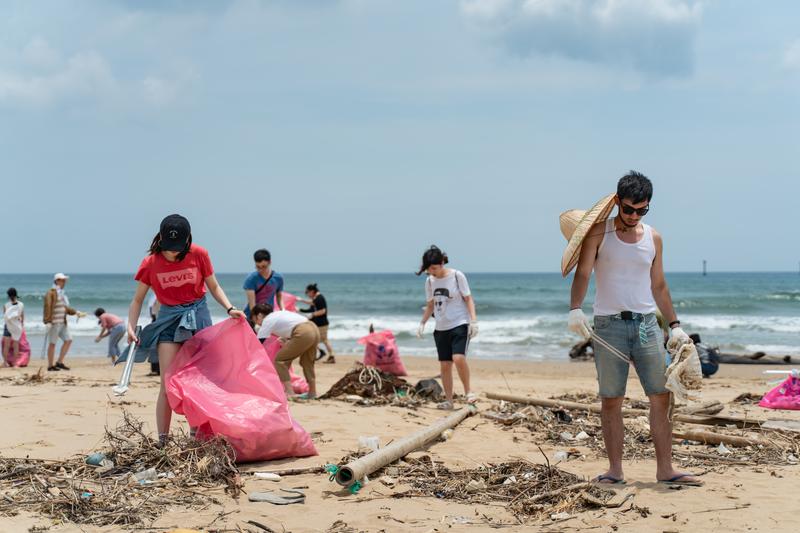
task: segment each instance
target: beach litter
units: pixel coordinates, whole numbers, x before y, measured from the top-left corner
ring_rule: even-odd
[[[159,449],[158,442],[143,432],[143,424],[125,411],[117,428],[106,428],[104,449],[88,457],[82,455],[63,460],[0,457],[0,489],[4,496],[0,501],[0,515],[14,516],[21,512],[32,512],[58,521],[99,526],[124,526],[149,523],[173,506],[185,509],[201,509],[220,502],[203,490],[223,488],[232,497],[237,497],[243,488],[239,473],[233,461],[233,449],[221,438],[200,442],[182,433],[174,434],[165,447]],[[115,466],[94,466],[86,461],[98,462],[96,454],[101,454]]]
[[[724,407],[717,402],[708,403],[676,410],[673,436],[679,443],[673,447],[675,458],[687,467],[696,466],[720,470],[733,466],[788,465],[797,464],[791,459],[800,456],[800,434],[785,423],[777,423],[716,414]],[[602,437],[598,405],[561,400],[531,398],[497,394],[487,394],[499,401],[480,415],[494,421],[504,429],[524,428],[530,431],[533,442],[546,442],[559,449],[553,457],[557,462],[584,455],[577,448],[563,450],[565,444],[591,449],[598,457],[605,457],[605,448]],[[649,432],[649,422],[643,410],[625,407],[622,414],[626,417],[623,454],[626,460],[649,459],[656,455]],[[571,399],[594,400],[594,394],[567,395]],[[567,408],[572,414],[568,419],[558,414]],[[719,453],[720,443],[729,453]],[[712,432],[702,428],[715,424]],[[526,402],[515,403],[512,398]]]
[[[508,510],[521,523],[531,519],[538,520],[560,513],[574,514],[589,509],[615,505],[617,493],[614,489],[603,487],[548,464],[543,465],[520,459],[498,464],[489,464],[470,469],[452,470],[440,463],[432,464],[431,460],[413,460],[407,458],[400,466],[400,478],[411,489],[392,495],[396,498],[430,496],[472,505],[479,504],[491,505],[504,504]]]
[[[425,403],[420,399],[416,398],[413,387],[404,379],[368,366],[356,361],[353,367],[324,394],[319,398],[324,399],[341,398],[361,406],[394,405],[415,408]]]

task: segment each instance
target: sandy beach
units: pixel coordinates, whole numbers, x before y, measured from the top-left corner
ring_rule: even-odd
[[[799,467],[719,463],[702,469],[692,468],[707,482],[704,487],[673,490],[655,483],[653,459],[626,461],[626,478],[634,497],[620,508],[584,511],[561,522],[543,521],[522,526],[499,504],[474,506],[430,497],[391,498],[392,494],[409,488],[402,483],[391,488],[373,480],[356,495],[348,494],[321,474],[285,477],[278,483],[254,478],[249,472],[314,466],[335,462],[357,449],[358,436],[378,435],[382,445],[413,432],[442,416],[432,405],[414,410],[396,406],[362,407],[334,399],[291,405],[293,415],[314,437],[320,456],[240,466],[246,491],[306,486],[306,504],[282,506],[248,502],[245,495],[236,501],[217,490],[212,493],[223,505],[209,504],[204,510],[168,508],[148,531],[168,531],[176,527],[230,531],[252,519],[277,531],[485,531],[499,526],[508,531],[538,530],[649,531],[731,531],[782,530],[792,528],[795,520],[787,510],[795,508],[800,476]],[[148,369],[142,364],[135,369],[133,386],[124,398],[115,398],[110,391],[120,372],[98,358],[73,358],[71,372],[46,373],[43,384],[20,384],[25,376],[37,372],[39,360],[27,369],[1,369],[0,392],[4,408],[1,456],[58,459],[90,453],[102,447],[104,426],[115,427],[125,409],[152,427],[157,378],[144,376]],[[468,468],[520,458],[544,464],[539,445],[552,462],[555,451],[577,448],[583,455],[561,463],[558,467],[587,479],[605,470],[605,459],[595,451],[578,443],[561,445],[537,441],[526,427],[505,428],[479,415],[464,420],[449,441],[432,444],[426,453],[449,468]],[[472,360],[474,386],[480,392],[497,391],[548,398],[569,393],[595,393],[594,364]],[[767,411],[753,405],[730,404],[741,393],[761,394],[769,388],[758,367],[724,365],[713,379],[705,380],[703,400],[718,400],[726,404],[725,413],[763,418],[800,419],[797,413]],[[50,526],[49,531],[118,531],[122,528],[53,523],[48,519],[23,512],[17,516],[0,518],[0,532],[24,532],[35,526]],[[317,365],[320,390],[325,392],[357,359],[342,357],[337,365]],[[428,358],[405,357],[411,383],[437,374],[437,361]],[[644,398],[634,376],[628,384],[628,396],[633,400]],[[690,448],[715,455],[715,447],[694,445]],[[497,403],[483,398],[478,406],[484,411]],[[182,418],[176,417],[172,426],[187,426]]]

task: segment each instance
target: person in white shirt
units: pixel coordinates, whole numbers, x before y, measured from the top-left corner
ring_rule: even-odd
[[[428,276],[425,284],[426,304],[417,334],[418,338],[422,338],[427,320],[433,315],[436,323],[434,335],[445,394],[445,401],[439,404],[438,408],[448,410],[453,408],[453,366],[455,366],[463,386],[467,401],[471,403],[476,401],[477,397],[470,389],[470,373],[466,358],[470,340],[478,334],[478,327],[475,306],[466,277],[461,271],[444,267],[449,262],[447,257],[437,246],[432,246],[423,254],[421,267],[417,275],[427,272]]]
[[[9,298],[9,302],[5,303],[3,308],[4,320],[4,329],[3,336],[11,338],[11,343],[3,343],[3,354],[2,352],[4,362],[9,361],[9,352],[13,352],[14,361],[19,357],[20,341],[24,328],[24,304],[18,298],[16,289],[12,287],[8,289],[7,294]]]
[[[258,338],[262,340],[274,334],[280,337],[283,341],[283,345],[276,355],[275,366],[285,390],[287,397],[294,397],[289,370],[289,366],[294,359],[298,359],[309,387],[309,391],[305,397],[311,400],[317,396],[315,381],[315,364],[318,345],[320,341],[319,331],[315,324],[302,315],[289,311],[274,311],[271,305],[263,304],[266,315],[261,324],[258,331]]]

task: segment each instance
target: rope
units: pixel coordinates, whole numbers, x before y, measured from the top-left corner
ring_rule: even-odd
[[[359,375],[359,383],[363,385],[367,385],[372,383],[375,388],[376,392],[382,389],[382,380],[380,374],[377,369],[373,367],[365,366],[361,371]]]
[[[591,338],[606,349],[626,363],[630,364],[632,361],[628,356],[617,349],[593,331],[591,333]]]

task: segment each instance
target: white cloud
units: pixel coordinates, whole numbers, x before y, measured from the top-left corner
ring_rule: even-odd
[[[800,38],[789,45],[784,52],[783,57],[783,66],[790,69],[796,69],[800,70]]]
[[[692,72],[694,60],[694,38],[701,14],[700,4],[687,0],[461,0],[461,12],[466,19],[493,36],[510,52],[521,57],[535,54],[559,56],[581,61],[624,67],[655,77],[675,77],[686,76]]]
[[[65,59],[42,38],[36,37],[16,54],[15,60],[0,64],[0,104],[40,107],[83,101],[99,104],[137,105],[142,103],[160,107],[174,102],[178,98],[183,82],[149,75],[139,80],[123,80],[116,76],[106,58],[96,51],[86,51],[75,53]]]

